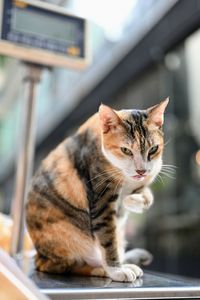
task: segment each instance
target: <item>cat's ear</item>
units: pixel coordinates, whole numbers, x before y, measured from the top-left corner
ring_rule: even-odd
[[[164,113],[167,106],[169,102],[169,98],[166,98],[165,100],[154,106],[147,109],[148,117],[148,124],[151,125],[156,126],[154,127],[159,127],[159,128],[163,125],[164,121]]]
[[[99,108],[99,114],[100,122],[103,133],[107,133],[112,130],[114,130],[120,125],[121,121],[121,120],[117,114],[113,109],[106,105],[102,104],[101,104]]]

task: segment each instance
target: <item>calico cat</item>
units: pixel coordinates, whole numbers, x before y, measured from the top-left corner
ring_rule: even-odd
[[[169,100],[164,101],[146,110],[124,110],[116,111],[105,105],[101,105],[98,112],[86,121],[75,134],[64,141],[44,159],[32,182],[28,195],[28,201],[26,207],[26,216],[27,226],[37,252],[35,261],[36,267],[39,271],[54,273],[69,272],[89,276],[106,276],[115,281],[131,282],[144,274],[138,265],[123,263],[127,260],[133,262],[137,251],[133,251],[126,254],[124,250],[125,246],[124,231],[121,227],[125,222],[125,211],[123,207],[133,211],[140,212],[150,207],[153,202],[153,196],[148,186],[152,183],[162,168],[162,155],[164,145],[162,127],[164,119],[164,112]],[[139,254],[146,254],[140,250]]]

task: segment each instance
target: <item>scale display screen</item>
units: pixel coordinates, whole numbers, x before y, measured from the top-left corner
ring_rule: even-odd
[[[77,26],[71,22],[67,20],[60,20],[56,18],[51,18],[50,16],[43,14],[38,15],[33,11],[26,11],[15,9],[13,13],[13,16],[11,24],[11,32],[18,32],[27,35],[37,36],[37,38],[46,39],[50,39],[62,42],[66,41],[70,44],[74,45],[77,43],[75,38],[79,32]],[[35,21],[37,17],[37,22]],[[45,25],[48,24],[48,26]]]
[[[83,63],[87,60],[88,53],[87,40],[87,23],[85,19],[67,13],[65,9],[57,6],[38,1],[30,0],[4,0],[1,19],[1,31],[0,54],[1,52],[1,43],[5,44],[5,48],[9,45],[16,46],[23,48],[23,51],[28,50],[30,55],[31,50],[38,50],[47,52],[48,55],[51,54],[63,56],[66,58],[76,60]]]

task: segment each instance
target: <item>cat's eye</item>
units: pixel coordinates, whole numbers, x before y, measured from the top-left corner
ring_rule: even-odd
[[[132,156],[133,155],[132,151],[125,147],[122,147],[120,148],[123,153],[127,155]]]
[[[158,149],[158,145],[154,145],[156,146],[151,147],[148,153],[148,156],[150,156],[156,153]]]

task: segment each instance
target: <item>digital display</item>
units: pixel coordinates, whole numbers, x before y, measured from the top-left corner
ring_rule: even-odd
[[[32,1],[23,0],[0,0],[0,9],[1,7],[1,2],[3,1],[3,6],[2,15],[0,10],[0,23],[2,18],[2,22],[0,25],[0,54],[3,54],[19,58],[20,60],[29,61],[43,65],[54,66],[68,66],[71,68],[83,68],[88,62],[89,53],[88,48],[88,24],[85,19],[67,12],[67,9],[41,1],[30,0]]]
[[[13,31],[35,35],[38,37],[63,41],[66,41],[71,44],[75,43],[77,36],[77,28],[76,24],[71,21],[64,20],[60,19],[40,13],[28,10],[24,10],[16,8],[13,11],[13,15],[11,25],[12,32]]]

